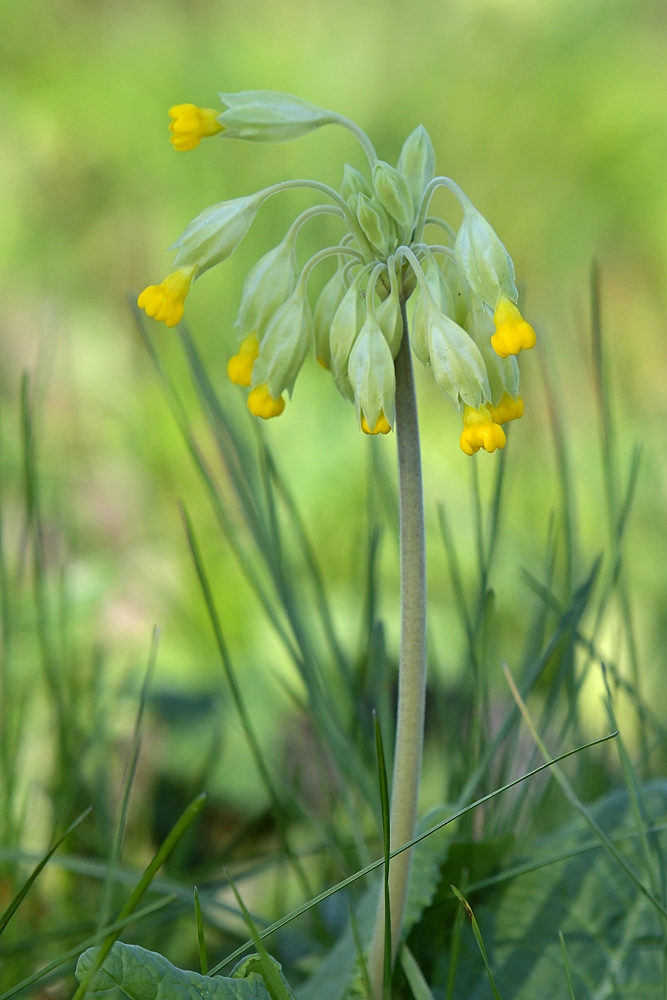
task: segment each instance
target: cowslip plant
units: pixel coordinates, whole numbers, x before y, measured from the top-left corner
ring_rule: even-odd
[[[278,142],[297,138],[328,124],[342,125],[358,138],[368,158],[368,177],[346,165],[339,192],[315,179],[288,180],[205,209],[175,241],[175,268],[159,285],[149,286],[139,295],[138,306],[171,328],[180,322],[193,280],[231,255],[247,233],[261,205],[276,193],[295,188],[313,188],[327,200],[297,216],[281,243],[262,257],[245,277],[236,324],[240,343],[227,368],[231,382],[249,389],[247,405],[254,416],[268,419],[281,415],[311,347],[320,365],[331,373],[338,391],[355,406],[360,430],[372,435],[396,430],[400,505],[401,581],[401,641],[397,722],[390,824],[392,850],[414,837],[422,754],[426,666],[426,595],[423,499],[418,419],[410,348],[433,374],[436,383],[462,414],[461,448],[467,455],[505,447],[504,424],[523,415],[516,355],[535,344],[535,333],[519,312],[512,259],[491,226],[452,179],[435,175],[435,155],[428,132],[421,125],[406,139],[396,167],[379,159],[369,138],[354,122],[296,97],[266,90],[219,95],[225,108],[221,113],[184,103],[171,108],[171,142],[177,151],[193,150],[205,137],[235,138],[258,142]],[[309,220],[323,214],[335,215],[345,230],[336,245],[322,248],[300,268],[297,255],[298,233]],[[410,864],[408,850],[392,860],[389,882],[393,957],[400,942]],[[381,898],[369,958],[369,972],[376,997],[382,991],[385,906]],[[455,195],[464,216],[458,230],[429,212],[434,193],[442,186]],[[311,309],[307,284],[314,267],[331,257],[338,266]],[[409,330],[406,304],[414,292],[415,303]],[[425,234],[436,231],[438,240],[428,242]]]

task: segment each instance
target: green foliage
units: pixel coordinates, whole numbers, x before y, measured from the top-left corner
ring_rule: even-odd
[[[664,979],[663,927],[659,915],[622,869],[597,845],[591,845],[586,822],[580,818],[537,843],[530,853],[533,870],[513,878],[474,905],[498,991],[505,1000],[567,1000],[569,992],[558,929],[563,929],[574,995],[662,998]],[[643,847],[633,828],[632,808],[624,791],[616,791],[590,809],[595,821],[616,842],[628,864],[641,871]],[[488,979],[472,934],[464,930],[452,997],[474,1000],[488,996]],[[667,784],[658,781],[645,789],[650,818],[662,820],[667,812]],[[435,920],[450,921],[451,905],[442,896],[425,915],[425,924],[412,933],[416,943]],[[443,956],[429,969],[433,990],[446,983],[447,963]],[[665,850],[665,832],[650,835],[653,850]],[[554,863],[553,858],[569,852],[571,857]]]
[[[196,998],[203,1000],[271,1000],[261,975],[246,964],[243,977],[211,977],[178,969],[160,955],[135,945],[127,945],[117,942],[92,979],[89,988],[89,996],[107,1000],[189,1000]],[[90,949],[81,956],[77,965],[76,976],[80,983],[88,977],[96,962],[98,949]]]

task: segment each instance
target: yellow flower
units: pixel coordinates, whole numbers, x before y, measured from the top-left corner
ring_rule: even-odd
[[[184,151],[196,148],[202,138],[212,136],[224,130],[224,126],[217,121],[218,112],[212,109],[200,108],[192,104],[180,104],[169,109],[169,115],[173,119],[168,126],[171,133],[170,141],[177,151]]]
[[[523,349],[529,349],[534,346],[536,339],[534,330],[523,318],[517,306],[505,297],[501,297],[494,313],[495,332],[491,338],[492,347],[499,356],[504,358],[510,355],[516,355]]]
[[[361,427],[364,433],[371,435],[375,435],[379,433],[384,434],[389,433],[392,429],[385,416],[382,410],[372,431],[366,419],[362,414]]]
[[[481,448],[490,453],[505,446],[506,436],[501,426],[493,421],[490,413],[485,405],[477,409],[464,405],[463,416],[464,428],[460,438],[460,446],[466,455],[473,455]]]
[[[495,406],[491,403],[487,403],[486,406],[490,413],[493,421],[497,424],[503,424],[515,419],[522,418],[524,411],[524,403],[521,397],[512,398],[508,393],[504,394],[497,406]]]
[[[196,270],[195,266],[181,267],[167,276],[160,285],[153,285],[146,288],[140,295],[137,302],[138,306],[146,311],[147,315],[165,323],[169,328],[178,324],[182,318],[184,310],[184,300],[188,293]]]
[[[252,372],[254,362],[259,353],[259,341],[257,335],[253,332],[241,342],[238,353],[230,358],[227,368],[228,375],[232,383],[246,387],[251,384]]]
[[[247,403],[249,409],[253,415],[267,419],[278,416],[282,413],[285,407],[285,401],[281,395],[276,400],[270,395],[267,384],[265,383],[253,389],[248,396]]]

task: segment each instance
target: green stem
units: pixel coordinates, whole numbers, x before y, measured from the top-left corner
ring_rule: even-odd
[[[422,758],[426,676],[426,589],[424,511],[418,417],[405,303],[402,301],[403,339],[395,362],[396,380],[396,415],[400,516],[401,604],[401,638],[397,720],[391,806],[391,850],[414,838]],[[407,851],[393,859],[390,870],[389,887],[391,902],[392,942],[392,960],[396,954],[399,943],[409,880],[411,852]],[[369,969],[375,997],[382,997],[384,919],[384,899],[380,898],[369,956]]]

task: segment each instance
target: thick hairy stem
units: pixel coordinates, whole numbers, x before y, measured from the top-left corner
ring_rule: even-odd
[[[391,805],[391,850],[411,840],[414,834],[422,760],[426,676],[426,595],[424,510],[418,418],[405,304],[402,303],[403,339],[395,362],[396,380],[396,420],[400,513],[401,611],[401,639],[397,721]],[[398,948],[407,893],[412,851],[406,851],[393,860],[390,867],[390,888],[393,959]],[[381,998],[382,992],[384,925],[384,901],[381,893],[369,957],[369,969],[375,998]]]

